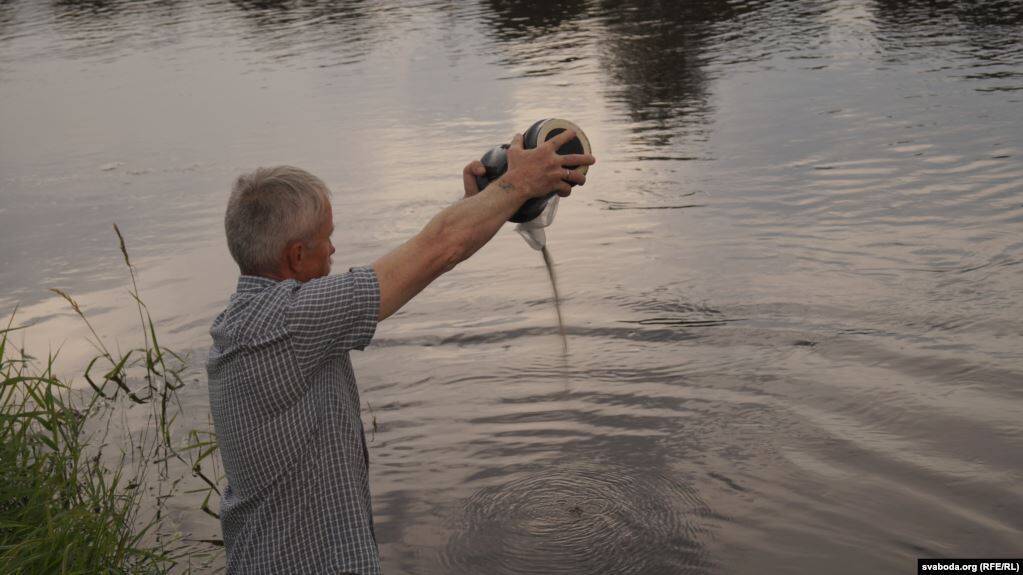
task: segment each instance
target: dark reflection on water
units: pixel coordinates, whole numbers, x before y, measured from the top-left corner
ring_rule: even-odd
[[[141,2],[118,0],[53,0],[51,7],[53,13],[55,30],[60,33],[64,42],[50,47],[66,58],[108,58],[119,57],[137,49],[149,49],[180,44],[180,35],[185,18],[187,4],[176,0],[145,0]]]
[[[584,72],[591,57],[588,53],[599,37],[591,25],[590,9],[586,2],[560,2],[542,3],[523,1],[490,0],[483,4],[484,11],[479,15],[486,31],[498,55],[497,63],[509,72],[503,79],[533,78],[559,78],[555,85],[564,90],[571,90],[571,77]],[[573,101],[586,99],[586,92],[577,92],[572,97]]]
[[[231,0],[232,4],[244,13],[246,22],[250,24],[252,44],[259,50],[271,52],[275,58],[300,61],[311,53],[330,54],[335,60],[320,63],[326,65],[358,61],[365,57],[383,32],[385,25],[393,24],[388,16],[379,12],[400,10],[400,6],[382,9],[379,3],[362,0],[298,2],[286,0]]]
[[[6,35],[6,28],[12,23],[14,12],[14,7],[13,5],[15,0],[0,0],[0,38],[4,38]]]
[[[74,360],[89,356],[84,330],[44,288],[71,290],[107,337],[126,346],[133,324],[110,222],[117,221],[137,259],[144,296],[172,347],[202,356],[208,325],[235,283],[221,234],[223,202],[231,178],[254,165],[287,162],[311,168],[335,189],[337,269],[368,262],[414,233],[459,191],[461,165],[547,114],[568,117],[586,128],[600,159],[586,186],[565,202],[551,231],[570,353],[563,356],[542,260],[513,234],[502,235],[379,328],[374,344],[355,359],[366,409],[377,529],[386,573],[887,573],[902,570],[919,556],[1011,556],[1023,538],[1021,348],[1023,265],[1023,132],[1017,128],[1023,82],[1023,12],[1020,2],[886,1],[523,2],[259,1],[0,1],[0,312],[21,304],[20,317]],[[181,507],[174,526],[197,537],[217,537],[217,523]],[[204,389],[198,372],[187,415],[204,425]]]
[[[55,0],[52,5],[57,27],[72,48],[63,54],[69,57],[121,57],[130,49],[153,49],[165,44],[182,44],[183,24],[191,24],[197,10],[206,11],[222,25],[233,27],[239,13],[246,30],[241,37],[250,47],[275,59],[321,66],[358,62],[368,54],[384,29],[401,20],[394,16],[402,11],[402,6],[387,6],[364,0],[301,2],[285,0],[208,0],[197,3],[185,3],[174,0],[145,0],[140,2],[119,0]]]
[[[626,2],[603,2],[601,11],[606,15],[603,23],[610,35],[601,44],[605,56],[602,61],[609,71],[608,77],[614,82],[610,97],[623,103],[629,111],[632,126],[640,142],[648,146],[664,146],[676,141],[689,143],[694,156],[701,156],[697,146],[707,138],[706,124],[711,108],[708,91],[707,48],[716,26],[730,26],[735,18],[753,9],[750,4],[722,1],[674,3],[630,1]]]
[[[533,2],[526,0],[487,0],[483,2],[490,12],[483,15],[488,27],[499,39],[508,42],[532,42],[555,33],[567,31],[589,16],[590,3],[582,0],[555,2]],[[563,56],[573,56],[568,51]]]
[[[1018,1],[1008,0],[985,2],[917,1],[901,2],[880,0],[875,2],[874,11],[879,27],[879,36],[885,47],[899,58],[910,56],[931,59],[934,55],[930,51],[936,49],[946,50],[941,66],[958,68],[961,72],[955,75],[966,79],[982,81],[975,89],[980,92],[995,91],[1015,91],[1023,89],[1023,75],[1017,67],[1023,55],[1023,8]]]
[[[580,60],[595,57],[587,53],[594,50],[611,83],[605,90],[611,100],[622,103],[630,116],[630,125],[641,145],[657,147],[674,142],[699,142],[710,109],[706,85],[709,79],[704,68],[710,58],[705,54],[710,38],[732,20],[755,9],[757,4],[721,1],[695,3],[621,2],[595,4],[591,2],[561,2],[541,3],[513,1],[489,1],[490,12],[484,18],[493,34],[502,41],[508,54],[500,63],[521,70],[523,76],[546,76],[575,70]]]
[[[992,0],[981,2],[961,2],[950,0],[875,0],[872,4],[877,17],[884,22],[887,28],[901,31],[904,36],[922,38],[930,36],[936,41],[948,40],[958,32],[963,34],[966,39],[992,51],[1008,48],[1021,36],[1019,25],[1023,23],[1023,13],[1017,0]],[[941,36],[935,35],[936,31],[942,31]],[[1018,45],[1012,49],[1019,51]]]

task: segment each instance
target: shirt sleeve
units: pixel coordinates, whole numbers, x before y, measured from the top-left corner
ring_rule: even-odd
[[[372,339],[378,322],[380,302],[380,290],[378,280],[371,266],[353,268],[347,273],[317,278],[301,284],[297,284],[287,308],[286,321],[296,354],[304,365],[317,364],[332,352],[364,349]]]

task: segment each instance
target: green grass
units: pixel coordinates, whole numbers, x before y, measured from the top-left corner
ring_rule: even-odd
[[[174,421],[181,408],[177,398],[187,360],[160,346],[151,316],[139,295],[135,272],[119,230],[114,226],[131,279],[130,295],[139,314],[141,345],[125,353],[111,354],[77,302],[64,291],[54,290],[88,326],[97,355],[83,370],[88,389],[75,389],[54,374],[55,354],[40,361],[13,344],[14,316],[0,332],[0,572],[5,574],[150,573],[188,572],[216,553],[217,540],[190,540],[165,528],[170,503],[188,494],[206,493],[200,509],[215,517],[208,501],[220,491],[214,434],[191,430],[177,446]],[[132,427],[115,418],[128,406],[145,410],[144,424]]]

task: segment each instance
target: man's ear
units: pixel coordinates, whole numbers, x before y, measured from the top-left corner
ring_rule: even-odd
[[[289,271],[293,273],[298,273],[300,270],[305,256],[303,243],[300,241],[293,241],[288,244],[285,251],[286,261]]]

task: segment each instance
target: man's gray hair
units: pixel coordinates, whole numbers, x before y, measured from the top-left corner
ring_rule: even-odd
[[[277,270],[285,247],[292,241],[311,242],[322,225],[328,209],[330,192],[323,181],[304,170],[290,166],[259,168],[250,173],[238,176],[229,199],[225,219],[225,227],[229,251],[244,275],[257,275],[271,273]]]

